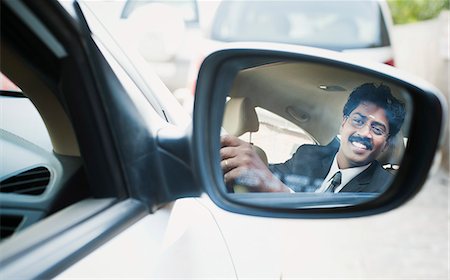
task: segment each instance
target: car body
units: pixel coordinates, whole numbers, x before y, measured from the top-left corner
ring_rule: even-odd
[[[65,8],[55,1],[2,0],[1,71],[19,87],[27,98],[6,97],[0,100],[12,110],[1,111],[10,115],[2,126],[2,159],[10,165],[1,165],[1,183],[38,166],[48,169],[50,180],[44,191],[38,194],[0,193],[1,227],[15,232],[1,243],[0,276],[7,278],[183,278],[270,278],[277,279],[287,276],[299,277],[292,271],[298,264],[292,248],[305,245],[312,236],[312,232],[300,238],[303,242],[297,242],[300,235],[321,221],[311,223],[280,219],[266,219],[235,214],[223,210],[204,194],[205,188],[193,172],[199,172],[201,151],[191,152],[190,143],[200,145],[190,134],[199,132],[192,130],[191,117],[179,105],[172,94],[134,49],[118,44],[87,5],[63,2]],[[313,247],[308,247],[309,255],[300,255],[304,261],[321,259]],[[438,128],[430,127],[430,146],[437,145],[434,141]],[[427,164],[433,150],[431,146],[423,155]],[[356,256],[350,256],[341,264],[348,265]],[[351,241],[342,243],[342,249],[350,245]],[[430,118],[438,123],[438,118],[430,113]],[[425,167],[420,173],[424,177],[428,171]],[[198,109],[210,108],[200,103]],[[412,182],[415,187],[420,188],[420,182]],[[360,72],[369,73],[365,68],[358,68]],[[216,123],[215,131],[219,133],[220,125]],[[412,196],[405,191],[405,199]]]

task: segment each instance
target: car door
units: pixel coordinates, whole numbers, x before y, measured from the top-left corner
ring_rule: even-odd
[[[170,189],[174,182],[192,184],[192,178],[185,174],[171,181],[167,177],[177,160],[157,143],[156,132],[162,129],[172,130],[182,123],[170,102],[163,95],[167,92],[157,80],[151,91],[120,55],[121,51],[112,46],[105,46],[99,38],[93,38],[79,5],[75,3],[64,8],[57,1],[2,1],[1,70],[19,86],[41,115],[51,140],[52,150],[43,155],[51,175],[52,185],[41,194],[34,196],[18,193],[1,193],[2,229],[4,215],[19,216],[31,225],[20,229],[1,243],[1,278],[53,278],[80,260],[93,269],[82,266],[81,275],[111,277],[173,277],[189,275],[193,278],[214,276],[219,271],[226,277],[235,277],[234,269],[225,243],[218,227],[208,210],[197,199],[187,199],[173,204],[174,199],[183,195],[183,189]],[[10,142],[29,152],[34,148],[33,143],[23,141],[13,134]],[[88,261],[91,251],[107,252],[100,263]],[[111,247],[113,251],[101,248],[110,239],[122,240]],[[19,173],[14,170],[1,177],[7,179]],[[13,153],[6,160],[18,159],[19,153]],[[28,214],[39,211],[39,216]]]

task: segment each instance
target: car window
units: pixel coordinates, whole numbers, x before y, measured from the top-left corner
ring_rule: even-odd
[[[306,45],[339,50],[356,48],[379,47],[389,45],[388,39],[384,35],[386,27],[378,3],[365,1],[361,2],[352,1],[250,1],[224,1],[218,9],[217,16],[213,26],[212,35],[213,39],[224,41],[268,41]]]
[[[41,116],[31,101],[22,94],[22,90],[4,74],[0,74],[0,84],[1,90],[0,103],[0,202],[2,209],[0,217],[1,223],[0,229],[1,241],[32,224],[43,216],[43,211],[26,211],[9,207],[20,208],[20,203],[28,199],[37,200],[49,189],[54,186],[60,174],[55,177],[55,172],[60,170],[52,153],[53,147],[47,130]]]
[[[161,117],[171,123],[184,126],[187,125],[188,119],[186,113],[165,85],[158,75],[158,71],[144,58],[136,45],[136,40],[139,36],[139,32],[133,29],[133,24],[126,19],[120,19],[119,14],[123,8],[124,2],[117,2],[107,3],[103,2],[81,1],[81,8],[92,33],[95,34],[96,43],[97,43],[105,57],[111,65],[113,70],[126,86],[130,86],[133,92],[139,91],[138,95],[143,94],[147,100]],[[153,54],[157,53],[164,56],[166,52],[153,45],[154,48],[151,47],[145,50]],[[151,36],[158,47],[164,44],[157,35],[155,39]],[[105,12],[105,9],[111,11],[111,13]],[[151,22],[147,22],[151,28]]]
[[[291,157],[298,147],[304,144],[317,144],[316,140],[307,132],[298,126],[274,113],[259,107],[255,108],[259,122],[259,130],[252,133],[248,132],[239,137],[240,139],[251,142],[259,147],[265,152],[270,163],[280,163],[285,161]]]
[[[0,97],[0,112],[1,116],[0,127],[4,133],[4,131],[11,133],[32,143],[48,151],[52,152],[52,146],[49,135],[41,116],[31,101],[22,94],[22,90],[3,74],[0,74],[0,85],[2,93]]]

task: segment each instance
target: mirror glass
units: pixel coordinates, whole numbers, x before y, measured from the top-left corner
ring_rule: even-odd
[[[221,134],[220,163],[223,174],[225,192],[233,199],[266,206],[290,208],[329,207],[355,205],[375,198],[389,188],[399,169],[408,140],[408,133],[413,104],[407,90],[397,84],[354,70],[342,69],[335,66],[306,62],[277,61],[239,70],[226,98]]]

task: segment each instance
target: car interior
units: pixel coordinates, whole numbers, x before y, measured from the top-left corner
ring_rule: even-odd
[[[21,136],[1,128],[1,141],[5,153],[2,154],[2,164],[0,188],[1,193],[0,202],[2,210],[1,219],[1,235],[3,239],[23,229],[73,203],[89,196],[89,190],[84,173],[78,145],[72,125],[66,112],[57,97],[58,93],[54,84],[48,82],[48,74],[37,69],[24,60],[23,54],[6,40],[1,40],[1,54],[2,58],[1,69],[12,81],[22,89],[24,95],[30,100],[45,124],[46,129],[34,128],[30,135],[34,136],[27,139]],[[40,138],[42,134],[48,134],[52,145],[52,152],[36,144],[31,138]],[[26,117],[35,117],[25,110],[21,113],[24,117],[23,122],[27,122]],[[13,102],[20,97],[7,97]],[[21,126],[20,120],[14,123]],[[49,71],[56,70],[49,67]]]
[[[75,111],[70,111],[64,101],[68,93],[73,93],[79,98],[78,102],[83,103],[83,83],[79,80],[80,76],[73,72],[74,62],[54,34],[31,13],[26,18],[23,13],[13,12],[9,9],[27,11],[27,7],[21,7],[19,2],[7,6],[2,3],[2,26],[8,25],[8,28],[2,29],[0,47],[2,60],[0,66],[0,71],[19,87],[35,108],[19,108],[22,118],[9,120],[16,125],[26,127],[29,118],[40,116],[44,125],[29,128],[28,137],[1,128],[1,144],[7,147],[3,151],[0,178],[1,237],[2,241],[45,218],[85,199],[93,197],[108,197],[107,190],[93,189],[88,181],[85,168],[86,158],[81,157],[79,138],[80,129],[75,133],[74,124],[81,120]],[[47,134],[52,146],[48,149],[36,144],[35,139]],[[63,228],[71,223],[82,219],[82,214],[63,218],[68,224],[60,223],[54,228]],[[43,235],[52,233],[41,228],[39,232]],[[7,97],[13,103],[21,99],[13,100],[17,97]],[[94,155],[95,151],[91,149],[88,154]],[[84,209],[90,209],[85,205]]]
[[[258,154],[262,155],[263,160],[268,159],[267,163],[274,163],[272,154],[277,153],[278,146],[271,152],[264,151],[263,145],[257,142],[261,139],[274,137],[275,134],[286,134],[286,143],[288,142],[290,131],[284,132],[278,129],[261,137],[257,137],[260,126],[259,120],[264,117],[267,111],[300,128],[306,138],[311,139],[310,144],[326,145],[336,137],[342,120],[342,109],[351,91],[361,84],[367,82],[382,83],[371,77],[332,67],[305,62],[301,63],[279,62],[242,70],[236,78],[227,100],[223,121],[223,127],[231,135],[240,136],[244,140],[252,143],[259,150]],[[402,158],[407,138],[408,123],[406,122],[402,129],[392,142],[387,150],[379,156],[378,160],[388,171],[395,172],[398,168]],[[407,97],[398,86],[390,84],[393,94],[405,103]],[[273,123],[274,127],[282,128],[285,124],[278,121]],[[291,148],[291,154],[283,160],[289,158],[299,145]]]

